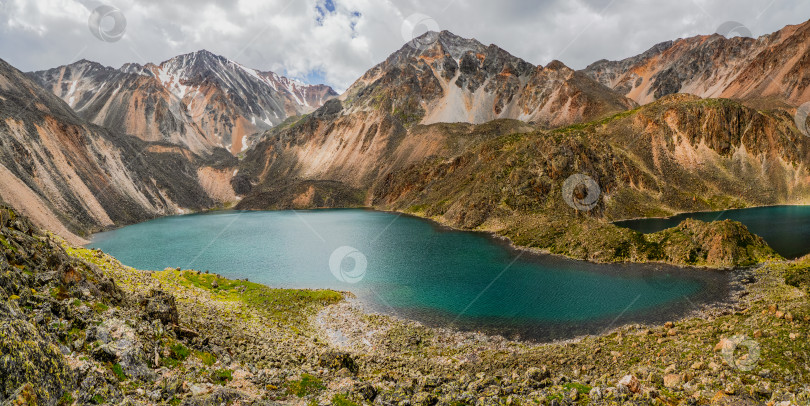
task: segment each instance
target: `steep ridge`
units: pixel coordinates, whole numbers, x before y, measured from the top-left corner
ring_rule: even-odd
[[[455,157],[416,164],[404,171],[391,173],[371,191],[374,207],[416,213],[461,228],[490,230],[511,238],[515,243],[575,257],[601,261],[627,260],[676,262],[691,255],[680,247],[669,253],[664,247],[686,237],[669,235],[643,236],[611,225],[606,221],[647,216],[662,216],[685,211],[718,210],[755,205],[810,203],[810,139],[796,129],[791,116],[784,112],[760,112],[728,100],[699,98],[688,95],[675,95],[629,112],[620,113],[609,119],[547,131],[501,137],[487,141]],[[567,179],[578,173],[592,178],[596,187],[568,190],[564,188]],[[579,211],[566,204],[566,192],[580,199],[594,195],[592,210]],[[733,247],[702,247],[696,251],[708,255],[712,249],[728,254]],[[713,230],[730,239],[738,232],[730,229]],[[749,254],[737,253],[730,256],[739,259]],[[696,225],[682,224],[683,232]]]
[[[0,192],[0,198],[31,218],[38,225],[75,242],[81,242],[79,235],[110,226],[133,223],[158,216],[211,207],[236,196],[222,191],[221,185],[228,187],[228,178],[222,179],[223,174],[231,175],[237,160],[221,148],[202,158],[183,147],[161,142],[151,143],[88,123],[76,115],[65,102],[39,86],[21,72],[0,59]]]
[[[583,72],[603,84],[614,89],[641,104],[645,104],[669,94],[678,93],[688,93],[704,97],[716,97],[755,101],[768,107],[785,105],[797,106],[810,100],[810,21],[797,25],[788,26],[777,32],[754,39],[740,37],[726,38],[718,34],[681,39],[657,44],[643,54],[619,61],[599,61],[587,67]]]
[[[347,113],[362,111],[380,110],[398,118],[405,125],[414,123],[429,124],[439,122],[464,122],[478,124],[500,118],[518,119],[544,126],[557,126],[590,119],[632,107],[631,102],[557,61],[545,67],[532,65],[494,45],[486,46],[475,40],[462,38],[447,31],[439,33],[429,32],[402,47],[385,61],[370,70],[350,87],[340,98],[344,102]]]
[[[545,67],[536,67],[493,45],[485,46],[474,40],[461,38],[446,32],[427,34],[419,40],[428,46],[405,46],[368,72],[337,99],[331,100],[312,114],[265,133],[247,154],[235,181],[240,191],[247,192],[252,184],[257,191],[239,206],[248,208],[275,207],[281,203],[271,196],[274,190],[286,189],[280,194],[300,196],[303,202],[346,201],[363,204],[356,192],[367,189],[386,172],[431,157],[447,157],[481,140],[506,133],[531,131],[535,126],[545,127],[571,123],[625,110],[634,105],[631,101],[558,62]],[[285,181],[308,181],[291,189]],[[468,125],[489,123],[479,129]],[[427,43],[430,35],[435,35],[435,42]],[[256,193],[272,200],[263,202]],[[458,125],[438,125],[439,121]]]
[[[249,146],[243,141],[247,135],[267,130],[284,121],[287,117],[310,112],[337,94],[329,87],[324,85],[311,86],[278,75],[272,72],[259,72],[204,50],[175,57],[158,65],[127,64],[119,69],[109,68],[93,62],[83,61],[49,70],[30,73],[31,77],[67,102],[80,116],[97,124],[110,128],[120,128],[147,141],[165,141],[187,147],[196,153],[210,153],[215,147],[223,147],[237,155]]]

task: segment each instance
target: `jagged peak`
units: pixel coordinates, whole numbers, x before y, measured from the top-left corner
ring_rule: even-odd
[[[92,69],[114,70],[114,68],[103,65],[97,62],[85,59],[81,59],[72,63],[64,66],[71,67],[88,67]]]
[[[561,61],[555,59],[548,63],[544,68],[548,70],[559,71],[567,70],[572,71],[572,69],[570,68]]]

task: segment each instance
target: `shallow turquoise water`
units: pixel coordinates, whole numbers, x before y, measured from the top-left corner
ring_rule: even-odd
[[[810,253],[810,206],[772,206],[712,212],[689,213],[677,215],[669,218],[655,218],[621,221],[614,224],[624,227],[630,228],[643,233],[650,233],[677,226],[680,222],[687,218],[691,218],[709,222],[717,220],[731,219],[745,224],[751,232],[760,236],[775,250],[785,258],[793,259]]]
[[[527,338],[548,339],[595,332],[610,326],[631,321],[668,319],[691,309],[697,304],[725,298],[727,293],[727,275],[703,270],[686,270],[658,265],[599,265],[544,255],[522,254],[485,234],[454,231],[417,218],[373,211],[346,210],[251,212],[221,212],[163,218],[95,235],[90,247],[100,248],[128,265],[141,269],[161,270],[169,266],[211,271],[231,278],[244,278],[275,287],[304,288],[328,288],[355,292],[359,299],[374,309],[418,320],[430,325],[482,330]]]

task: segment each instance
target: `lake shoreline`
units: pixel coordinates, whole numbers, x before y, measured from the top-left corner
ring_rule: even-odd
[[[484,234],[494,241],[504,244],[512,251],[518,253],[525,253],[541,256],[545,255],[596,264],[616,264],[627,263],[667,265],[687,269],[729,271],[754,267],[759,264],[743,267],[717,267],[705,265],[696,265],[659,261],[633,261],[629,260],[609,261],[598,261],[587,258],[579,258],[564,254],[554,253],[547,249],[518,245],[514,241],[495,230],[483,229],[465,229],[449,225],[438,216],[430,217],[421,215],[413,212],[369,206],[359,206],[357,207],[293,209],[260,210],[248,209],[216,208],[194,212],[155,217],[149,221],[157,220],[166,218],[193,215],[201,215],[228,212],[276,212],[291,211],[296,212],[342,210],[362,210],[385,213],[416,218],[430,222],[437,229],[445,229],[449,230]],[[605,223],[624,229],[615,222],[631,221],[649,219],[659,219],[663,220],[684,214],[709,213],[713,211],[700,211],[696,212],[679,212],[666,217],[647,217],[610,221]],[[758,208],[783,207],[801,207],[809,205],[793,205],[780,204],[774,205],[755,206],[723,210],[720,211],[742,210]],[[87,244],[82,245],[86,247],[92,244],[94,234],[116,230],[132,225],[144,223],[145,222],[116,226],[90,234]]]
[[[385,303],[397,315],[435,327],[456,327],[461,330],[479,330],[511,337],[521,336],[544,341],[561,337],[568,338],[600,331],[621,313],[627,319],[643,322],[653,322],[688,314],[692,309],[682,295],[697,307],[724,301],[728,297],[730,274],[720,271],[691,269],[664,264],[621,263],[605,264],[522,250],[489,232],[458,230],[418,216],[374,210],[337,209],[325,211],[268,212],[234,211],[166,218],[97,237],[89,247],[98,248],[137,269],[161,270],[167,267],[211,271],[228,278],[247,279],[275,288],[351,290],[378,311],[386,312]],[[335,247],[347,245],[362,248],[379,271],[369,270],[369,276],[359,285],[349,285],[331,270],[331,255]],[[393,225],[386,237],[368,246],[355,244],[382,233]],[[347,235],[322,245],[314,236]],[[244,248],[257,254],[244,259]],[[300,251],[287,251],[291,247],[310,247]],[[434,269],[445,269],[442,277],[437,276]]]
[[[169,292],[176,297],[180,328],[166,330],[169,340],[163,347],[185,345],[196,354],[158,368],[160,380],[144,385],[147,395],[179,378],[184,389],[172,392],[177,399],[201,399],[226,393],[246,399],[328,404],[344,398],[358,404],[429,404],[457,402],[491,404],[547,404],[565,399],[570,403],[595,403],[708,404],[712,400],[762,402],[770,400],[803,404],[810,393],[796,385],[806,381],[796,376],[805,361],[800,357],[781,357],[782,351],[803,354],[808,317],[805,294],[783,282],[784,267],[807,266],[790,261],[764,264],[738,277],[739,291],[730,302],[659,323],[621,323],[600,333],[541,343],[443,328],[431,328],[412,321],[360,311],[348,293],[338,303],[320,303],[309,318],[288,326],[272,309],[287,309],[284,302],[267,302],[251,300],[261,288],[253,283],[229,280],[192,271],[145,272],[122,266],[116,259],[98,251],[71,248],[70,253],[95,264],[133,298],[145,297],[155,288]],[[743,336],[762,346],[762,357],[755,353],[752,371],[739,367],[749,365],[718,350]],[[108,309],[101,329],[130,314],[128,310]],[[212,385],[208,377],[209,371],[226,371],[234,381]],[[139,399],[145,395],[121,384],[126,395]],[[307,381],[313,389],[303,392],[290,391]],[[157,356],[170,357],[172,353],[167,349],[156,352]],[[138,329],[152,330],[136,318]],[[78,360],[83,353],[70,354],[70,360]]]

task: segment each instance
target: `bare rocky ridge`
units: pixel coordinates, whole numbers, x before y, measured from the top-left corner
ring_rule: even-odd
[[[703,97],[728,98],[751,101],[766,107],[785,105],[797,106],[810,100],[810,64],[810,21],[799,25],[788,26],[777,32],[754,39],[741,37],[727,38],[717,34],[670,41],[656,45],[643,54],[620,61],[599,61],[587,67],[583,72],[603,84],[614,89],[641,104],[646,104],[663,96],[676,93],[689,93]]]
[[[197,171],[203,169],[232,172],[237,160],[221,148],[201,158],[185,147],[163,142],[145,142],[135,137],[94,125],[77,116],[67,104],[6,63],[0,60],[0,171],[0,198],[29,216],[38,225],[58,233],[74,242],[81,242],[80,236],[95,230],[142,221],[158,216],[208,208],[224,203],[222,193],[212,193],[215,183],[230,189],[228,179],[208,179],[203,185]]]
[[[110,128],[119,128],[146,141],[167,141],[186,147],[196,153],[209,153],[216,147],[226,148],[236,155],[246,149],[245,136],[264,131],[284,121],[287,117],[310,112],[337,94],[326,85],[309,85],[283,77],[272,72],[260,72],[204,50],[175,57],[160,64],[128,64],[119,69],[109,68],[93,62],[81,61],[49,70],[29,73],[32,78],[67,102],[80,116],[94,123]]]
[[[443,122],[463,122],[477,124],[501,118],[517,119],[548,127],[584,121],[633,107],[633,103],[580,73],[573,71],[557,60],[545,67],[533,65],[508,53],[495,45],[486,46],[475,40],[459,37],[447,31],[427,33],[402,47],[385,61],[371,69],[359,79],[340,97],[348,114],[358,111],[376,110],[396,117],[404,125]]]

